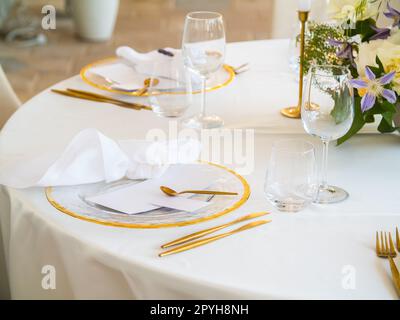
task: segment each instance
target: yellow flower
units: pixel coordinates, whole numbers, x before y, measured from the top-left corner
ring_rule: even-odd
[[[400,95],[400,56],[396,57],[391,58],[393,59],[388,60],[384,66],[385,72],[390,72],[395,71],[396,73],[394,78],[392,81],[393,89],[398,93],[396,94]]]

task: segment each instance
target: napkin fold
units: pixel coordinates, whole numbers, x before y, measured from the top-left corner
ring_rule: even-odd
[[[116,55],[122,59],[122,61],[134,68],[138,73],[152,76],[155,71],[158,77],[171,78],[171,69],[180,70],[183,74],[184,70],[181,51],[173,48],[166,48],[152,51],[145,53],[140,53],[133,49],[127,46],[121,46],[116,49]],[[157,70],[153,70],[156,63],[157,65]]]
[[[200,142],[193,139],[168,140],[153,142],[142,140],[127,140],[115,141],[95,129],[88,128],[78,133],[52,164],[48,166],[49,158],[54,158],[54,155],[43,155],[34,159],[29,157],[25,159],[19,155],[14,158],[0,159],[0,184],[16,188],[24,188],[36,186],[62,186],[92,183],[103,181],[110,182],[126,177],[130,179],[147,179],[161,176],[166,170],[170,164],[191,163],[198,159],[201,149]]]
[[[130,47],[124,46],[116,48],[116,55],[121,59],[122,63],[130,67],[134,68],[137,73],[141,75],[145,75],[147,77],[154,76],[158,77],[161,82],[158,87],[163,88],[163,81],[168,80],[175,80],[176,74],[182,75],[188,72],[185,68],[183,62],[183,58],[181,50],[170,48],[169,47],[151,51],[146,53],[140,53]],[[191,83],[193,90],[200,90],[201,79],[198,74],[190,73]],[[117,84],[113,84],[112,87],[116,89],[129,91],[133,86],[132,81],[128,82],[123,81],[123,83]]]

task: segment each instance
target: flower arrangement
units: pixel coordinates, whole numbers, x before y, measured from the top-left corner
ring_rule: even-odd
[[[348,66],[352,76],[351,84],[355,89],[355,116],[351,128],[343,137],[338,140],[338,144],[342,143],[354,135],[367,123],[375,122],[378,115],[381,119],[377,130],[382,133],[389,133],[399,128],[393,123],[394,115],[399,112],[400,102],[400,11],[392,6],[390,0],[330,0],[328,9],[330,17],[334,20],[334,24],[323,24],[311,25],[310,40],[306,46],[305,55],[305,66],[314,62],[318,63],[322,58],[331,64]],[[377,19],[382,15],[391,20],[391,25],[383,27],[377,25]],[[323,53],[318,54],[316,47],[321,47],[321,37],[324,37],[327,48]],[[337,59],[330,57],[333,49]]]

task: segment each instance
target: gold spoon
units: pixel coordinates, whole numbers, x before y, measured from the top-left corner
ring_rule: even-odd
[[[257,220],[259,221],[252,222],[231,231],[214,236],[207,238],[191,242],[177,247],[167,251],[165,251],[159,254],[159,257],[161,257],[172,254],[178,253],[184,251],[201,246],[206,244],[237,233],[243,231],[271,222],[271,220]]]
[[[234,220],[227,223],[210,228],[200,231],[191,234],[180,238],[170,242],[160,246],[162,247],[160,248],[166,248],[180,244],[186,242],[197,239],[204,236],[215,232],[238,223],[256,218],[269,214],[269,212],[255,212],[257,213],[252,213],[238,218]]]
[[[151,84],[154,86],[158,85],[159,84],[159,80],[156,78],[150,79],[152,78],[146,78],[144,81],[144,87],[136,92],[138,96],[141,96],[146,93]],[[152,84],[151,82],[152,79]]]
[[[203,194],[222,195],[236,195],[239,193],[233,192],[216,191],[206,190],[186,190],[178,192],[173,189],[170,188],[165,186],[161,186],[160,188],[166,195],[171,196],[177,196],[181,194],[189,193],[198,194]]]

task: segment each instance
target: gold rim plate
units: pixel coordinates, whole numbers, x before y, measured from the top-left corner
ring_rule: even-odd
[[[171,223],[149,224],[151,223],[145,224],[129,223],[113,221],[109,221],[93,218],[66,208],[55,199],[53,195],[53,187],[49,187],[45,188],[45,195],[50,204],[59,211],[76,218],[90,222],[109,226],[131,228],[160,228],[184,226],[191,225],[217,218],[235,210],[244,204],[248,199],[250,195],[250,187],[246,179],[234,171],[224,166],[217,164],[206,162],[200,162],[200,164],[210,165],[223,170],[232,175],[239,180],[240,184],[242,187],[242,193],[239,199],[229,206],[218,212],[202,217],[189,220]]]
[[[80,75],[84,82],[95,88],[106,91],[125,95],[134,96],[138,96],[137,92],[128,92],[120,90],[112,89],[110,87],[97,83],[90,79],[90,78],[87,74],[90,69],[106,64],[110,64],[115,62],[120,58],[114,57],[109,57],[111,58],[106,58],[89,64],[82,68],[80,72]],[[232,67],[228,65],[224,64],[223,68],[227,73],[227,77],[225,81],[219,84],[217,84],[210,88],[205,89],[207,92],[216,90],[220,88],[224,87],[231,83],[235,77],[235,73]],[[194,91],[194,94],[201,92],[199,91]],[[147,93],[140,96],[147,96]],[[174,94],[179,94],[178,92]]]

